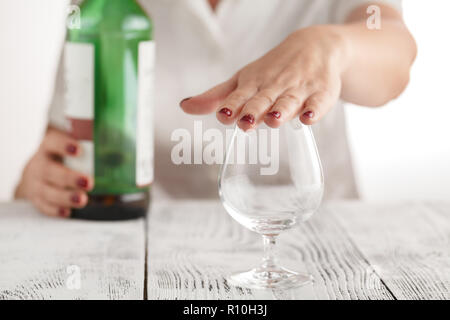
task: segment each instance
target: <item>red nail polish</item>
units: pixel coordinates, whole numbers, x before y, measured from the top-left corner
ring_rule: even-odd
[[[72,194],[71,200],[73,203],[78,204],[79,204],[81,200],[79,195],[75,194],[73,196]]]
[[[181,107],[181,105],[182,103],[191,99],[193,97],[190,97],[186,98],[180,101],[180,103],[179,103]]]
[[[224,114],[228,117],[231,117],[232,115],[232,111],[229,109],[227,108],[223,108],[218,112]]]
[[[240,119],[240,121],[247,122],[250,124],[254,124],[255,120],[254,116],[249,114],[244,116]]]
[[[77,147],[75,145],[69,144],[68,146],[67,144],[66,151],[70,154],[76,154],[77,152]]]
[[[88,184],[88,180],[86,178],[82,177],[77,180],[77,185],[82,188],[87,188]]]
[[[314,118],[314,113],[312,111],[308,111],[304,113],[303,116],[304,116],[310,119]]]
[[[273,111],[267,114],[277,119],[280,119],[281,115],[281,113],[277,111]]]

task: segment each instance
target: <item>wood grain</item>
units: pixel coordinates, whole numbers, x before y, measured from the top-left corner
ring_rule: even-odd
[[[231,286],[225,278],[233,272],[248,270],[257,264],[262,254],[261,237],[237,224],[225,211],[220,203],[215,201],[172,201],[153,204],[147,226],[141,221],[101,223],[47,218],[37,213],[30,205],[23,203],[0,204],[0,299],[141,299],[145,297],[149,299],[450,299],[450,204],[441,203],[376,205],[357,203],[333,203],[325,205],[306,223],[281,235],[278,243],[279,259],[282,265],[296,271],[306,271],[314,276],[315,283],[295,290],[280,291],[270,290],[252,290]],[[66,285],[69,277],[67,266],[79,265],[81,274],[81,288],[73,291]]]
[[[23,203],[0,204],[0,299],[143,299],[145,249],[144,220],[127,222],[107,223],[57,219],[45,217],[36,212],[30,205]],[[81,285],[79,290],[66,284],[73,272],[67,268],[72,265],[78,266],[80,271]]]
[[[369,205],[361,206],[358,202],[333,206],[333,210],[340,222],[370,262],[374,271],[384,282],[398,299],[450,299],[450,205],[446,203],[425,204],[415,203],[392,205]]]
[[[260,236],[249,231],[232,220],[218,202],[201,203],[189,202],[154,204],[150,217],[148,228],[148,299],[394,299],[392,295],[364,257],[332,215],[328,207],[324,207],[308,222],[280,236],[278,247],[281,264],[293,270],[308,272],[314,276],[315,284],[295,290],[282,291],[252,290],[231,286],[226,280],[226,276],[233,272],[247,270],[256,265],[261,257],[262,251]]]

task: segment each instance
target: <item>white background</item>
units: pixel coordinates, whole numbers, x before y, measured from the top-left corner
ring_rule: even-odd
[[[447,34],[450,29],[450,0],[404,0],[405,20],[416,38],[419,48],[419,54],[412,73],[410,85],[402,96],[385,107],[373,109],[351,106],[347,109],[350,139],[354,156],[360,190],[364,199],[374,201],[394,201],[428,199],[450,199],[450,105],[448,97],[450,90],[450,41]],[[11,198],[13,189],[27,160],[37,147],[46,123],[46,113],[51,93],[58,55],[63,35],[60,26],[64,23],[67,1],[55,0],[0,0],[0,194],[0,202]]]

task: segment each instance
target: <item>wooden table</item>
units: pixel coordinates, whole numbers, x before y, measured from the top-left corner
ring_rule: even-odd
[[[279,258],[283,265],[292,269],[307,271],[315,277],[314,284],[290,291],[250,290],[230,286],[225,279],[229,273],[249,269],[257,264],[262,254],[261,238],[230,219],[219,202],[177,202],[154,203],[147,221],[109,222],[92,222],[46,218],[39,214],[27,203],[12,203],[0,204],[0,299],[450,299],[450,203],[418,203],[383,205],[371,205],[358,202],[330,203],[323,206],[310,221],[280,236],[278,243]]]

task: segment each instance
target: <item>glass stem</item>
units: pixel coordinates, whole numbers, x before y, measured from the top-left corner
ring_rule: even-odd
[[[262,268],[265,269],[274,269],[276,266],[275,246],[276,244],[276,235],[263,235],[264,253],[264,255],[262,263]]]

